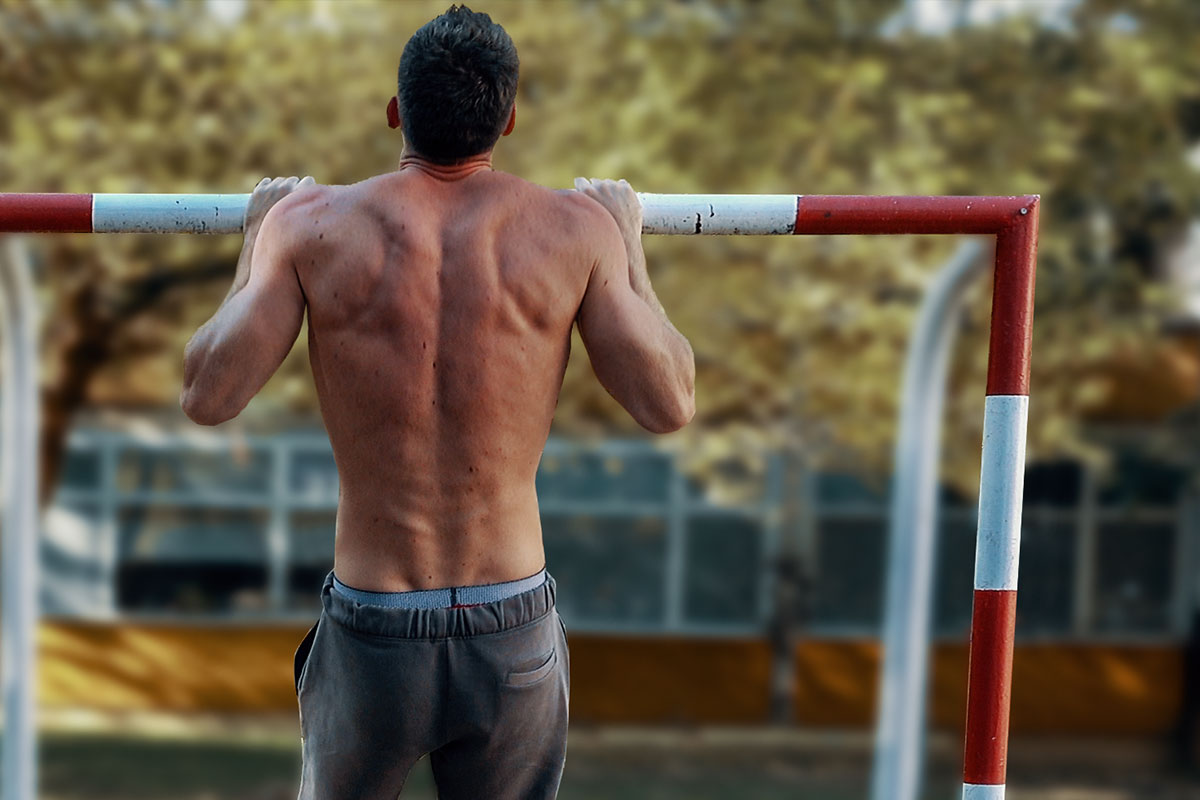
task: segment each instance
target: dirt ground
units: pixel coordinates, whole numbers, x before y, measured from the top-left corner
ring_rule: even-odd
[[[299,772],[299,742],[294,718],[44,714],[40,748],[40,795],[43,800],[287,800],[295,798]],[[574,726],[572,730],[560,800],[712,800],[734,798],[770,800],[856,800],[867,797],[871,742],[867,733],[765,728],[660,729]],[[1148,741],[1015,739],[1010,753],[1009,800],[1200,800],[1200,772],[1186,774],[1165,768],[1165,747]],[[930,772],[925,798],[945,800],[959,796],[957,743],[942,735],[931,739]],[[412,772],[402,800],[434,800],[435,792],[425,759]]]

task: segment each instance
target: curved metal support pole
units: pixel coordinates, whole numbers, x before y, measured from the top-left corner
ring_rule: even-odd
[[[937,536],[936,523],[940,434],[949,354],[958,329],[958,315],[970,286],[989,270],[990,263],[981,257],[984,245],[976,239],[963,242],[924,295],[906,357],[892,487],[885,614],[884,653],[871,796],[873,800],[915,800],[919,794],[923,761],[928,661]]]
[[[37,307],[28,252],[18,238],[0,241],[0,313],[3,374],[0,391],[2,405],[0,463],[0,500],[3,504],[2,552],[4,581],[0,587],[3,620],[0,629],[0,673],[4,702],[3,773],[2,800],[32,800],[37,797],[36,706],[35,648],[38,611],[38,450]]]

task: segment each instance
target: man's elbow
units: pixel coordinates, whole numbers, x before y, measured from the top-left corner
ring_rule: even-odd
[[[670,402],[661,404],[652,414],[647,414],[639,422],[647,430],[656,434],[663,434],[675,432],[687,425],[695,416],[695,407],[694,392],[689,388],[687,392],[682,392]]]
[[[663,432],[673,432],[682,428],[692,421],[696,411],[694,391],[690,386],[688,391],[683,395],[680,398],[668,420],[671,429]]]
[[[655,433],[668,433],[676,431],[688,424],[694,417],[696,409],[695,400],[695,372],[694,357],[690,344],[681,337],[684,357],[677,372],[674,391],[664,398],[659,410],[659,416],[656,426]]]
[[[242,410],[227,403],[214,402],[213,395],[197,392],[193,389],[186,388],[181,392],[180,405],[185,415],[194,422],[200,425],[211,426],[218,425],[231,419]]]
[[[668,433],[676,431],[688,424],[694,417],[696,411],[695,398],[695,372],[694,359],[690,345],[684,340],[686,355],[686,361],[678,376],[675,390],[669,397],[663,408],[661,433]]]

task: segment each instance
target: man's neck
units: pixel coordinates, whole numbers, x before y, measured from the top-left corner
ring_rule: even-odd
[[[409,150],[405,149],[401,156],[398,169],[402,170],[410,168],[419,170],[424,173],[441,180],[450,181],[460,180],[481,171],[492,170],[492,152],[488,152],[461,160],[451,164],[439,164]]]

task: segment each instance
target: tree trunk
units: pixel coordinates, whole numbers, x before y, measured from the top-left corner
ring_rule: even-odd
[[[39,504],[44,508],[54,499],[65,452],[66,440],[74,414],[85,404],[92,379],[116,357],[121,355],[121,336],[132,321],[140,314],[150,310],[172,290],[205,283],[230,274],[231,266],[227,259],[202,263],[185,271],[162,272],[126,280],[116,292],[117,302],[111,302],[111,295],[101,296],[98,281],[90,281],[69,292],[61,301],[61,313],[67,316],[73,333],[61,350],[61,378],[57,384],[45,387],[42,392],[39,475]]]

